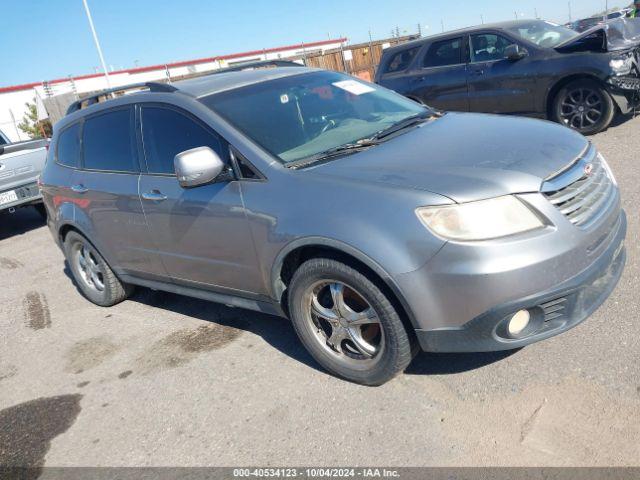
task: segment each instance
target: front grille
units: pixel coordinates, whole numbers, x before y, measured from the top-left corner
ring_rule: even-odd
[[[611,78],[611,82],[614,86],[624,90],[633,90],[637,91],[640,90],[640,78],[636,77],[631,77],[628,76],[624,77],[615,77]]]
[[[38,196],[40,192],[37,183],[34,183],[15,189],[16,194],[19,199],[26,199]]]
[[[564,174],[571,178],[579,177],[575,181],[553,191],[544,191],[545,195],[553,205],[575,225],[581,227],[587,225],[598,216],[607,205],[608,201],[615,192],[615,187],[604,164],[599,155],[593,155],[593,159],[589,163],[593,166],[591,172],[587,174],[589,162],[582,160]],[[582,171],[576,172],[576,168]]]
[[[540,305],[544,313],[544,321],[547,322],[563,317],[565,313],[567,298],[563,297]]]

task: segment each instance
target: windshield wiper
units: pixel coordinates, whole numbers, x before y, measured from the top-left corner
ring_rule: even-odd
[[[402,130],[415,126],[424,122],[435,116],[440,115],[430,111],[428,114],[422,113],[408,117],[376,133],[370,140],[378,141]]]
[[[356,153],[367,149],[378,144],[378,141],[371,139],[365,139],[354,142],[334,147],[324,151],[302,159],[288,163],[286,166],[293,169],[302,168],[318,162],[345,155],[352,153]]]
[[[286,165],[289,168],[295,169],[307,167],[313,164],[351,153],[355,153],[362,151],[379,144],[386,138],[400,131],[420,124],[432,118],[438,118],[444,114],[436,111],[427,111],[406,118],[378,132],[372,136],[358,140],[354,142],[338,146],[302,159],[291,162]]]

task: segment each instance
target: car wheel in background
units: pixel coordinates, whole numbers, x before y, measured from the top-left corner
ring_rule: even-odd
[[[556,121],[585,135],[595,134],[609,127],[615,115],[615,106],[610,94],[598,82],[591,80],[580,80],[569,83],[561,89],[556,96],[553,107],[553,116]]]
[[[317,258],[303,263],[294,274],[290,284],[289,309],[294,327],[300,339],[312,356],[327,370],[342,378],[365,385],[381,385],[405,369],[413,358],[412,342],[398,313],[383,292],[366,276],[345,264],[331,259]]]
[[[85,297],[97,305],[107,307],[121,302],[130,296],[133,291],[133,287],[120,281],[98,252],[84,236],[72,231],[67,234],[64,243],[64,252],[76,283]]]

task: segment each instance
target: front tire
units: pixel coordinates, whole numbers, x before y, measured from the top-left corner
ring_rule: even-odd
[[[67,234],[64,243],[64,252],[75,281],[83,295],[94,304],[105,307],[112,306],[121,302],[130,296],[133,291],[133,287],[120,281],[103,258],[89,241],[78,233],[72,231]]]
[[[364,385],[380,385],[390,380],[409,365],[413,357],[412,342],[399,315],[388,298],[375,283],[358,271],[340,262],[330,259],[318,258],[302,263],[291,280],[289,296],[289,309],[293,325],[300,339],[315,360],[330,372],[342,378]]]
[[[591,135],[603,131],[609,127],[615,115],[615,106],[610,94],[598,82],[591,80],[580,80],[569,83],[561,89],[556,96],[553,106],[553,116],[554,120],[579,132],[584,135]]]

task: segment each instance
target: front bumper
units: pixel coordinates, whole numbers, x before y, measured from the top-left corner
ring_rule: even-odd
[[[640,106],[640,77],[634,76],[615,76],[608,79],[609,92],[623,114],[627,114]]]
[[[11,208],[15,208],[40,203],[42,202],[42,195],[36,182],[10,189],[10,191],[16,192],[17,200],[6,204],[0,205],[0,211]]]
[[[561,333],[580,323],[601,305],[615,287],[624,267],[626,256],[624,245],[627,227],[626,216],[619,206],[619,196],[617,192],[606,214],[587,230],[576,228],[542,197],[535,194],[523,196],[553,222],[553,227],[514,240],[481,242],[471,245],[449,243],[421,269],[394,277],[413,322],[422,350],[436,352],[476,352],[514,349]],[[506,334],[506,323],[515,312],[524,308],[533,310],[536,328],[515,339]]]

